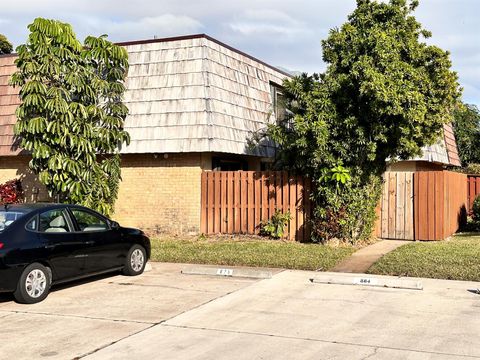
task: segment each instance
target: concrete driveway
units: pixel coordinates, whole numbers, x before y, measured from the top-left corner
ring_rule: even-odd
[[[421,279],[424,290],[413,290],[313,283],[308,280],[321,274],[312,272],[286,271],[276,273],[272,278],[261,280],[180,274],[185,265],[154,264],[152,271],[135,278],[115,276],[60,289],[52,293],[45,302],[36,305],[24,306],[13,303],[9,297],[0,297],[0,314],[2,341],[0,348],[0,359],[70,359],[74,358],[97,359],[388,359],[463,359],[480,358],[480,296],[467,290],[477,290],[478,283]],[[327,274],[333,278],[353,279],[359,275]],[[374,276],[382,281],[391,278]]]

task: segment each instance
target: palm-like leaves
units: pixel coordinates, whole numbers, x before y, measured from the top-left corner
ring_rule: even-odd
[[[70,25],[57,21],[38,18],[29,26],[30,33],[27,43],[18,47],[17,71],[11,78],[11,85],[20,87],[21,104],[16,113],[18,119],[14,133],[21,138],[21,146],[32,153],[30,168],[38,175],[40,182],[46,186],[52,196],[57,194],[66,202],[83,204],[107,214],[112,213],[120,179],[120,160],[118,154],[118,145],[129,141],[129,135],[123,128],[128,109],[121,102],[125,88],[123,84],[128,68],[128,56],[125,49],[109,42],[105,36],[87,38],[83,46],[77,39]]]

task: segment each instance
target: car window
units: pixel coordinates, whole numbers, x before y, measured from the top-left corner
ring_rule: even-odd
[[[37,228],[37,217],[35,217],[29,221],[26,226],[27,231],[28,230],[35,231]]]
[[[77,209],[71,209],[73,215],[81,231],[85,232],[94,231],[103,231],[108,229],[108,225],[106,221],[100,217],[92,213],[83,210]]]
[[[12,224],[17,220],[23,216],[25,215],[25,213],[13,211],[0,211],[0,231],[2,231]]]
[[[41,232],[49,232],[53,233],[54,232],[58,233],[63,232],[70,232],[70,230],[65,214],[64,210],[60,209],[55,209],[44,212],[39,215],[39,226],[38,230]]]

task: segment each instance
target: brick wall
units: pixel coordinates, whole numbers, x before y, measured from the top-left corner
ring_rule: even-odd
[[[139,227],[151,233],[198,233],[200,226],[200,218],[201,174],[202,168],[208,168],[211,159],[203,154],[190,153],[188,154],[136,154],[122,156],[122,180],[113,218],[124,226],[132,226]]]
[[[40,202],[51,201],[45,188],[41,185],[33,174],[28,170],[28,163],[30,160],[29,156],[18,155],[19,156],[0,157],[0,183],[2,184],[9,180],[17,178],[21,179],[26,202]]]

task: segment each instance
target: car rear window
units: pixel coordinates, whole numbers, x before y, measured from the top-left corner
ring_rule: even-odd
[[[2,231],[26,214],[22,212],[10,211],[9,211],[0,210],[0,231]]]

